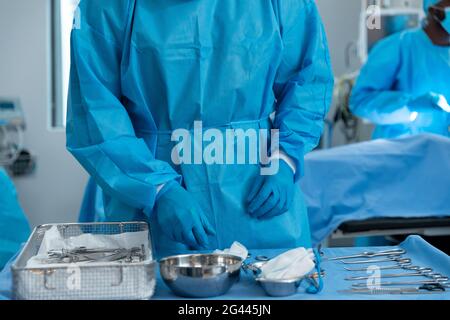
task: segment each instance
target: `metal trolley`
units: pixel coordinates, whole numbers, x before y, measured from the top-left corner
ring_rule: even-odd
[[[155,273],[156,264],[152,257],[150,232],[148,224],[144,222],[126,222],[122,223],[101,223],[44,225],[36,227],[12,268],[13,282],[13,291],[16,299],[27,300],[147,300],[153,296],[156,284]],[[38,268],[27,268],[27,261],[38,253],[46,231],[56,226],[64,239],[85,234],[112,235],[134,232],[147,231],[148,237],[142,240],[146,247],[145,258],[142,262],[130,263],[96,263],[92,265],[86,264],[80,265],[64,264]]]

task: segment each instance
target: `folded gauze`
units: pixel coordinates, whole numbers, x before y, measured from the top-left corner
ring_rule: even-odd
[[[223,254],[228,254],[240,257],[243,260],[247,259],[248,255],[248,251],[246,247],[240,243],[236,241],[232,245],[229,249],[222,250],[218,250],[214,251],[214,253]]]
[[[315,268],[314,254],[311,249],[308,250],[302,247],[300,247],[286,252],[270,260],[261,267],[261,272],[260,277],[270,280],[287,280],[300,278],[311,272]]]

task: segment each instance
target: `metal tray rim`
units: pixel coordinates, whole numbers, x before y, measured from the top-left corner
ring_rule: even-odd
[[[148,231],[150,229],[148,223],[140,221],[130,222],[104,222],[82,223],[64,223],[44,224],[36,226],[33,230],[25,243],[22,248],[20,253],[17,257],[11,267],[12,272],[29,271],[37,271],[46,270],[59,269],[63,270],[68,268],[68,266],[60,265],[56,265],[51,267],[37,268],[21,267],[17,266],[17,261],[21,260],[22,256],[25,252],[28,245],[39,229],[51,227],[56,226],[78,226],[83,225],[83,226],[106,225],[130,225],[134,224],[145,225]],[[119,264],[115,265],[110,263],[90,265],[79,265],[78,267],[81,269],[97,268],[106,267],[119,267],[123,268],[136,267],[144,267],[156,264],[156,260],[148,260],[142,262],[124,265]]]

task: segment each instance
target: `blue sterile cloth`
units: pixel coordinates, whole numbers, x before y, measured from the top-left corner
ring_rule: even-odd
[[[450,215],[450,139],[439,135],[426,134],[391,140],[382,139],[314,152],[305,158],[305,176],[302,180],[301,185],[307,203],[313,243],[316,244],[324,239],[343,223],[347,221],[386,217],[397,218],[441,217]]]
[[[343,264],[333,261],[323,261],[322,266],[326,274],[324,278],[324,288],[322,292],[316,295],[304,293],[304,289],[300,288],[298,294],[284,299],[332,300],[337,299],[349,300],[356,299],[400,299],[404,300],[409,299],[450,299],[450,292],[435,294],[405,295],[372,295],[350,294],[341,294],[337,292],[340,290],[345,290],[350,288],[352,282],[344,280],[345,277],[359,274],[364,275],[366,273],[354,273],[344,270]],[[399,246],[407,251],[406,256],[412,259],[414,265],[430,267],[436,272],[446,275],[450,275],[450,257],[429,244],[419,236],[411,236]],[[263,291],[250,275],[242,272],[241,280],[231,289],[227,295],[215,299],[275,299],[265,295]],[[325,257],[331,257],[359,253],[370,249],[370,251],[392,249],[392,247],[373,247],[369,248],[336,248],[324,249]],[[164,285],[158,275],[158,284],[155,299],[180,299],[171,293],[168,287]],[[265,255],[269,257],[273,257],[281,253],[283,250],[250,250],[252,256]],[[397,278],[403,280],[422,280],[426,277],[416,277],[406,278]],[[381,273],[394,273],[407,272],[401,270],[386,270]]]
[[[304,293],[304,288],[299,288],[299,294],[282,299],[329,300],[378,299],[400,299],[404,300],[411,299],[429,299],[450,300],[450,292],[434,294],[406,295],[378,295],[342,294],[337,291],[349,289],[353,282],[344,280],[345,277],[356,275],[365,275],[365,272],[353,272],[345,271],[343,267],[344,265],[339,262],[325,260],[322,263],[322,268],[325,272],[323,291],[317,295]],[[405,249],[407,252],[404,256],[412,259],[413,264],[426,267],[431,267],[436,272],[446,275],[450,275],[450,257],[429,244],[419,236],[411,236],[398,247]],[[243,299],[276,299],[267,296],[254,280],[251,275],[242,271],[241,275],[241,280],[229,291],[227,295],[215,298],[216,299],[234,300]],[[392,247],[376,247],[354,248],[334,248],[324,249],[325,257],[333,257],[358,253],[369,250],[371,251],[392,249]],[[10,298],[12,283],[11,274],[8,266],[0,274],[0,294],[5,298]],[[164,284],[158,272],[157,279],[157,288],[154,299],[181,299],[172,294],[168,287]],[[262,255],[273,257],[283,252],[283,250],[252,250],[250,251],[253,256]],[[426,280],[426,277],[405,277],[394,279],[381,279],[388,281]],[[385,270],[381,273],[391,273],[410,272],[400,270]]]

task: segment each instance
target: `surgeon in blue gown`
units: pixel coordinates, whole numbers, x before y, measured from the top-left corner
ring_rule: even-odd
[[[450,113],[450,1],[425,0],[425,9],[428,14],[422,28],[407,30],[393,35],[379,42],[372,51],[366,64],[362,69],[351,96],[350,107],[353,113],[374,123],[376,127],[373,138],[393,138],[423,133],[432,133],[449,137]]]
[[[297,183],[303,172],[303,157],[318,144],[331,99],[333,80],[325,32],[315,2],[311,0],[269,0],[253,1],[231,0],[85,0],[80,3],[80,20],[71,35],[72,59],[67,127],[67,148],[91,175],[82,210],[83,221],[121,221],[144,220],[150,222],[154,245],[158,256],[187,252],[191,250],[225,248],[237,240],[250,248],[283,248],[310,245],[310,233],[305,204]],[[280,143],[269,159],[279,162],[279,171],[274,175],[261,176],[261,164],[179,163],[173,162],[172,151],[177,142],[171,137],[175,130],[184,129],[193,135],[194,121],[201,121],[203,128],[228,129],[278,129]],[[226,154],[234,148],[224,148]]]

